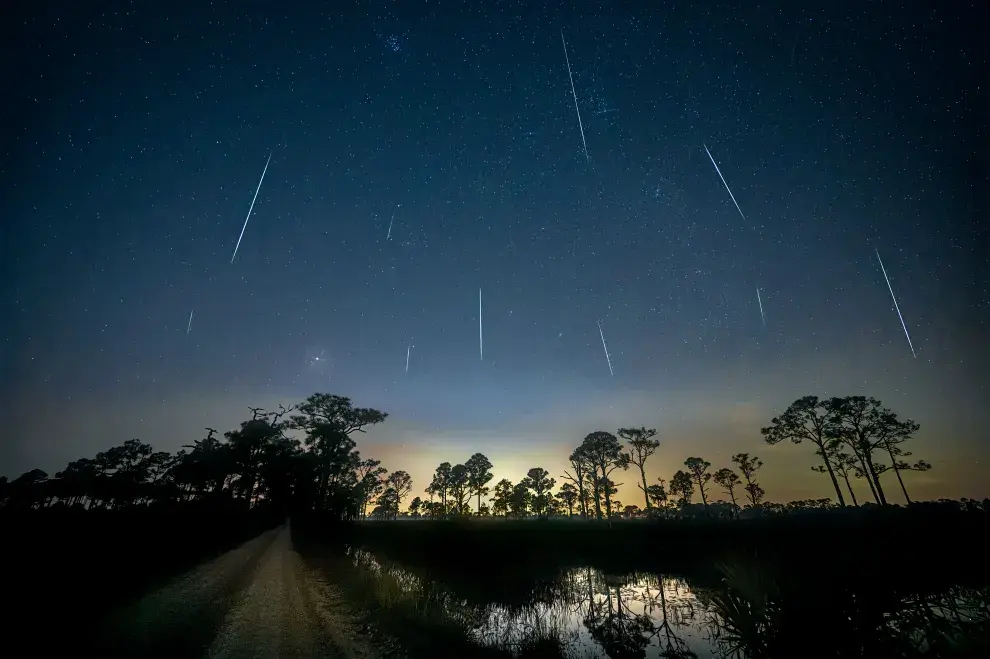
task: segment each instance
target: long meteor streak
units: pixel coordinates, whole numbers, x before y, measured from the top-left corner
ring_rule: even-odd
[[[187,329],[186,334],[187,334],[187,336],[191,329],[191,324],[193,319],[193,315],[194,309],[190,311],[190,312],[187,325]]]
[[[388,229],[387,236],[386,240],[389,241],[390,239],[393,224],[395,216],[395,211],[393,211],[393,212]]]
[[[759,307],[764,328],[766,328],[766,321],[760,293],[760,290],[757,286],[757,292]]]
[[[610,373],[614,378],[614,373],[609,354],[603,333],[602,327],[600,321],[598,321],[598,326],[606,357],[610,372]]]
[[[707,146],[703,144],[717,172],[721,179],[738,211],[743,219],[746,220],[745,216],[741,210],[741,209],[718,166],[711,154]]]
[[[255,203],[259,191],[272,156],[271,151],[258,184],[247,215],[238,240],[231,260],[231,265],[233,263],[240,245]]]
[[[405,369],[405,373],[408,374],[410,357],[411,345],[407,345],[407,353]]]
[[[904,320],[900,310],[890,282],[877,249],[876,253],[889,290],[903,329],[913,355],[916,360],[917,356],[915,351]]]
[[[569,58],[565,39],[562,29],[561,31],[561,35],[570,82],[572,89],[572,95],[573,97],[584,149],[587,161],[590,162],[590,157],[588,153],[583,124],[578,105],[571,67],[569,62]]]
[[[482,314],[482,290],[479,286],[479,344],[480,358],[483,362],[483,337]]]

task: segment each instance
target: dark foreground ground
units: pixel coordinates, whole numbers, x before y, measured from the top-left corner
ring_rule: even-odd
[[[492,520],[368,522],[348,533],[349,559],[358,573],[339,583],[352,599],[377,612],[379,621],[412,655],[429,656],[431,640],[461,656],[482,652],[470,643],[480,633],[490,640],[487,656],[566,657],[801,657],[809,659],[820,657],[990,657],[990,573],[982,539],[990,536],[990,516],[982,511],[932,509],[921,506],[911,509],[861,509],[732,522],[628,520],[610,524],[579,521]],[[334,537],[312,521],[298,526],[299,547],[309,561],[342,564]]]
[[[567,522],[483,520],[456,522],[405,521],[341,526],[315,516],[297,517],[291,523],[263,514],[132,514],[39,515],[23,519],[5,518],[3,554],[6,644],[56,656],[63,654],[109,657],[473,657],[581,657],[552,629],[481,648],[471,631],[490,617],[493,606],[511,619],[542,619],[548,610],[569,610],[574,625],[596,642],[599,656],[661,657],[657,639],[676,644],[679,589],[691,591],[699,625],[714,611],[745,657],[990,656],[990,580],[983,540],[990,528],[987,514],[949,514],[919,510],[831,515],[740,523]],[[676,656],[723,656],[715,649],[689,654],[682,646]],[[943,621],[945,608],[953,609],[951,625]]]
[[[980,581],[990,576],[990,563],[980,538],[990,537],[990,512],[921,505],[905,508],[862,507],[738,521],[674,520],[618,520],[611,523],[576,520],[529,520],[473,519],[439,521],[369,522],[358,526],[351,541],[406,564],[465,571],[478,577],[505,568],[514,573],[528,567],[589,565],[616,572],[646,570],[714,574],[713,566],[725,560],[751,560],[790,573],[808,572],[850,574],[863,570],[874,572],[873,579],[959,578],[962,571]],[[320,528],[320,524],[308,524],[299,528]]]
[[[305,564],[293,546],[289,527],[284,525],[265,533],[118,609],[101,625],[100,653],[136,657],[207,657],[212,658],[274,657],[306,659],[319,657],[363,659],[382,656],[341,594]]]
[[[20,601],[7,618],[11,632],[4,640],[14,647],[31,647],[50,656],[64,654],[107,657],[218,658],[266,657],[304,658],[321,657],[361,659],[384,656],[336,588],[304,562],[295,550],[288,521],[239,542],[262,527],[271,526],[272,519],[254,517],[241,520],[214,518],[211,525],[204,518],[199,550],[179,540],[190,536],[175,529],[170,542],[153,533],[158,542],[143,543],[140,536],[120,537],[121,527],[102,529],[130,550],[116,553],[99,538],[80,536],[59,545],[56,551],[40,540],[51,527],[34,519],[35,535],[29,551],[19,551],[23,578],[4,590],[7,601]],[[196,517],[182,517],[186,529],[198,529]],[[148,524],[117,518],[118,522],[132,521],[151,534]],[[161,516],[157,521],[165,527],[171,523]],[[186,570],[197,558],[205,560]]]
[[[3,584],[5,641],[54,652],[67,649],[76,652],[88,645],[93,628],[115,607],[165,584],[168,580],[243,543],[274,527],[281,519],[260,511],[249,513],[234,511],[157,511],[145,509],[131,512],[113,511],[47,510],[0,514],[0,572]]]

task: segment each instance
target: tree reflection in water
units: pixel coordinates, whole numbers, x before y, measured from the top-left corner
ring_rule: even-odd
[[[801,579],[778,580],[755,564],[721,564],[722,582],[697,587],[680,578],[647,573],[612,575],[587,567],[563,571],[522,593],[459,596],[428,574],[413,575],[395,564],[379,563],[365,553],[357,561],[389,582],[378,591],[392,600],[407,600],[419,613],[442,613],[482,645],[538,656],[627,659],[714,657],[756,659],[783,657],[927,657],[990,656],[990,648],[983,639],[990,637],[990,589],[955,587],[936,592],[880,592],[868,584],[823,586]]]
[[[649,615],[633,613],[627,604],[623,605],[623,580],[607,576],[601,579],[605,587],[603,599],[591,595],[583,617],[583,623],[590,633],[591,637],[599,644],[608,656],[617,659],[636,659],[645,658],[647,648],[655,632],[655,627]]]
[[[799,578],[778,582],[767,570],[754,563],[732,563],[718,566],[723,578],[722,587],[700,592],[699,596],[708,608],[707,620],[712,630],[712,641],[720,656],[759,659],[784,656],[820,657],[990,657],[990,589],[955,586],[932,592],[910,592],[907,579],[904,591],[870,588],[870,584],[831,584],[826,588]]]
[[[684,640],[675,633],[672,625],[683,626],[695,619],[695,609],[692,599],[682,596],[681,583],[675,579],[666,579],[659,575],[644,575],[643,580],[644,588],[643,592],[646,611],[652,620],[657,621],[654,633],[659,639],[660,656],[672,659],[690,659],[698,656],[690,650]],[[675,606],[668,605],[666,590],[669,587],[674,588]]]
[[[693,637],[699,638],[702,622],[699,618],[696,599],[683,581],[651,574],[609,575],[587,567],[569,571],[562,578],[554,601],[513,610],[497,606],[492,607],[488,624],[478,631],[478,640],[514,650],[532,643],[533,637],[558,640],[563,656],[588,657],[609,657],[613,659],[644,659],[648,657],[690,659],[698,657],[684,638],[684,630],[690,630]]]

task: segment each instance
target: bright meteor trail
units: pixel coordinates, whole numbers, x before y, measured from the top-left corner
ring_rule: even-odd
[[[188,335],[191,329],[191,325],[193,318],[193,314],[194,310],[191,310],[189,315],[186,334]]]
[[[889,290],[903,329],[913,355],[916,360],[917,356],[915,351],[904,320],[900,310],[889,279],[886,272],[877,249],[876,253]]]
[[[764,328],[766,328],[766,323],[765,316],[760,293],[760,289],[758,287],[757,292],[759,307]]]
[[[482,314],[482,290],[479,286],[479,344],[480,358],[483,362],[483,337]]]
[[[388,229],[387,234],[386,241],[390,241],[391,237],[391,234],[395,217],[396,210],[393,211]],[[398,205],[397,208],[401,206],[401,204]]]
[[[611,375],[614,377],[614,373],[607,348],[600,321],[598,321],[598,326],[606,357]]]
[[[583,146],[587,161],[590,162],[590,157],[588,153],[583,125],[578,105],[576,94],[566,43],[563,32],[561,29],[561,36],[565,54],[565,58],[567,65],[572,92],[573,97],[581,134]]]
[[[717,172],[721,179],[738,211],[743,219],[746,220],[745,216],[742,211],[726,181],[713,157],[712,156],[707,146],[703,144]]]
[[[231,260],[231,264],[233,264],[235,258],[245,231],[257,197],[265,175],[269,163],[273,153],[270,153],[269,158],[266,164],[260,179],[253,198],[246,218]]]

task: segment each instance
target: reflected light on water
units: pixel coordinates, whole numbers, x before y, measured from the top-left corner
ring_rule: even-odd
[[[388,586],[379,581],[379,590],[398,592],[379,592],[388,600],[405,599],[423,607],[441,606],[447,615],[463,624],[480,644],[493,647],[520,649],[538,640],[557,638],[568,656],[592,658],[626,656],[655,657],[714,657],[705,623],[705,613],[711,613],[683,579],[649,574],[637,574],[620,577],[605,574],[593,568],[577,568],[566,571],[545,602],[538,598],[530,605],[510,608],[496,604],[472,606],[401,567],[383,564],[367,551],[355,550],[352,554],[355,566],[376,575],[388,574]]]
[[[476,638],[484,644],[501,647],[518,647],[531,638],[559,637],[569,651],[570,656],[595,657],[639,656],[644,657],[714,657],[704,617],[711,612],[683,579],[649,574],[637,574],[618,577],[605,574],[592,568],[577,568],[567,572],[560,582],[566,585],[551,603],[539,603],[514,611],[492,604],[484,622],[473,630]]]
[[[694,579],[650,573],[611,574],[589,567],[567,569],[510,585],[498,582],[477,588],[468,585],[471,595],[454,595],[453,586],[378,559],[368,551],[351,551],[354,567],[373,578],[376,598],[386,607],[403,604],[421,615],[442,615],[482,645],[508,650],[517,655],[528,649],[553,650],[546,655],[582,659],[600,658],[675,659],[726,657],[761,659],[816,648],[828,656],[903,656],[939,655],[940,648],[955,648],[960,641],[986,630],[990,621],[990,591],[985,588],[955,587],[942,592],[905,592],[877,598],[875,593],[858,596],[841,584],[829,589],[782,588],[757,565],[732,564],[719,567],[723,578],[698,586]],[[812,616],[808,598],[823,604]]]

